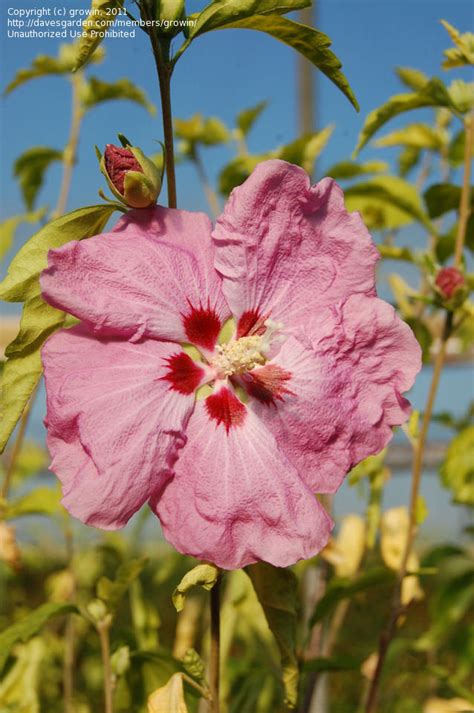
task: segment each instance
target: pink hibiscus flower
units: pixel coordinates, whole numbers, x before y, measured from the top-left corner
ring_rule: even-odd
[[[213,232],[208,218],[203,214],[159,207],[129,212],[111,232],[52,251],[41,281],[45,301],[78,317],[82,324],[52,335],[43,350],[47,396],[48,446],[53,458],[51,468],[63,482],[63,505],[83,522],[102,528],[120,528],[147,500],[158,516],[167,539],[180,551],[231,570],[262,559],[282,567],[317,553],[327,542],[332,523],[314,494],[336,492],[347,472],[362,459],[381,450],[391,438],[393,426],[406,421],[410,406],[401,393],[410,388],[421,365],[420,349],[409,327],[398,318],[392,307],[375,296],[374,269],[378,254],[359,215],[345,212],[342,190],[329,178],[312,187],[303,169],[274,159],[260,164],[242,186],[234,190]]]

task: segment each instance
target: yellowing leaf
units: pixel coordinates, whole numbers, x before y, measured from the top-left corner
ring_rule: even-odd
[[[84,106],[88,109],[106,101],[117,100],[126,100],[131,101],[142,106],[149,111],[152,115],[156,114],[156,108],[148,99],[145,92],[128,79],[124,78],[111,83],[103,81],[95,77],[90,77],[87,81],[83,83],[81,90],[81,99]]]
[[[464,699],[459,697],[448,699],[435,697],[431,697],[425,701],[423,708],[423,713],[467,713],[474,710],[472,703]]]
[[[343,518],[337,538],[331,539],[329,544],[324,549],[321,553],[322,557],[333,565],[337,576],[350,578],[357,572],[365,550],[366,528],[364,520],[359,515],[351,514]]]
[[[445,69],[449,69],[461,66],[474,64],[474,33],[468,32],[461,34],[457,29],[445,20],[441,20],[441,24],[445,27],[455,47],[445,50],[444,53],[446,59],[441,66]]]
[[[208,591],[212,589],[217,580],[219,572],[218,568],[212,564],[200,564],[195,567],[184,576],[172,596],[173,604],[178,612],[184,608],[185,598],[188,591],[195,586],[201,586]]]
[[[188,709],[185,702],[183,684],[183,674],[177,673],[171,677],[166,685],[159,688],[148,697],[148,713],[188,713]]]
[[[474,426],[469,426],[459,433],[451,442],[446,453],[445,458],[440,470],[443,485],[451,491],[454,501],[460,503],[468,505],[474,505]]]
[[[378,147],[401,146],[407,146],[432,150],[438,150],[448,143],[448,136],[446,132],[421,123],[414,123],[390,133],[374,142],[374,145]]]
[[[74,72],[80,68],[89,60],[96,49],[102,41],[106,32],[114,22],[116,18],[116,11],[122,8],[123,4],[123,0],[92,0],[91,9],[89,14],[83,24],[83,30],[84,36],[80,38],[73,68]]]
[[[0,258],[3,258],[4,256],[12,246],[17,228],[24,222],[33,223],[37,223],[45,214],[44,208],[40,210],[33,212],[8,218],[0,224]]]
[[[409,88],[416,91],[420,90],[429,80],[428,76],[420,70],[408,67],[397,67],[396,72],[401,81]]]
[[[391,570],[398,571],[401,565],[407,541],[409,528],[409,516],[407,508],[403,506],[387,510],[383,515],[381,521],[381,554],[384,562]],[[415,599],[420,599],[424,596],[417,577],[413,574],[404,578],[402,585],[402,591],[401,595],[402,603],[406,604]],[[407,572],[413,572],[419,570],[419,561],[416,553],[412,551],[409,556],[407,564]]]

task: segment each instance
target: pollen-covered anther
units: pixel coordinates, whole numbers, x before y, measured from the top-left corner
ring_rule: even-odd
[[[216,347],[216,353],[211,363],[217,370],[219,375],[227,377],[236,374],[242,374],[258,366],[265,364],[266,360],[264,353],[265,349],[265,345],[264,336],[247,336]]]

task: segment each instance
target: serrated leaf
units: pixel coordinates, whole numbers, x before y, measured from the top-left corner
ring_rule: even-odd
[[[421,200],[415,187],[404,179],[393,176],[381,176],[375,177],[364,183],[353,185],[346,189],[345,194],[346,202],[351,205],[351,199],[357,198],[374,200],[386,205],[387,209],[394,208],[406,215],[408,219],[417,220],[432,234],[436,234],[436,230],[422,208]]]
[[[395,583],[395,575],[391,570],[384,568],[375,568],[366,571],[354,580],[345,580],[335,579],[330,582],[324,596],[320,599],[310,620],[310,626],[313,626],[330,614],[334,610],[338,603],[344,599],[350,598],[357,593],[365,591],[374,587],[382,586]]]
[[[296,707],[297,700],[299,676],[298,662],[296,654],[296,639],[298,596],[298,581],[295,575],[291,570],[279,568],[264,562],[260,562],[244,568],[251,580],[259,601],[263,609],[268,625],[274,636],[280,652],[287,705],[292,708]]]
[[[27,300],[24,306],[21,320],[19,333],[6,349],[7,360],[4,366],[1,381],[2,407],[2,417],[0,425],[0,452],[3,451],[31,395],[38,383],[42,373],[42,367],[40,349],[47,337],[63,325],[65,314],[43,302],[40,295],[35,295]]]
[[[375,133],[392,118],[402,113],[420,108],[429,107],[443,107],[454,108],[449,92],[443,82],[436,77],[429,80],[418,92],[395,95],[386,103],[369,113],[359,136],[359,140],[354,153],[357,155]]]
[[[148,99],[145,92],[128,79],[124,78],[111,83],[103,81],[95,77],[91,77],[83,85],[81,89],[81,99],[83,104],[86,109],[90,109],[95,106],[104,102],[112,100],[125,100],[134,102],[144,107],[152,115],[156,115],[156,108]]]
[[[350,179],[361,175],[365,175],[375,173],[383,173],[389,170],[389,166],[386,162],[376,160],[360,163],[350,160],[345,160],[332,165],[329,169],[326,170],[325,174],[337,180],[341,180]]]
[[[470,426],[459,433],[451,442],[447,450],[444,461],[440,469],[441,480],[444,486],[450,490],[453,496],[454,502],[474,506],[474,426]]]
[[[15,160],[13,168],[14,175],[19,181],[24,201],[28,211],[33,209],[36,197],[43,183],[45,173],[48,168],[53,162],[62,160],[64,152],[48,147],[39,146],[28,149]]]
[[[217,580],[219,573],[218,568],[212,564],[200,564],[185,574],[181,581],[174,591],[172,597],[173,604],[178,612],[184,608],[185,599],[186,595],[190,589],[196,586],[201,586],[208,591],[213,588]]]
[[[140,574],[144,568],[147,561],[147,558],[137,558],[121,564],[117,571],[115,579],[111,580],[106,577],[101,577],[97,585],[97,597],[103,601],[107,606],[108,610],[113,613],[133,582]]]
[[[114,11],[121,9],[123,6],[123,0],[92,0],[90,13],[83,24],[83,35],[79,41],[72,71],[76,71],[82,67],[92,56],[95,51],[102,41],[107,30],[110,29],[116,18]]]
[[[20,621],[14,624],[0,633],[0,674],[3,669],[13,646],[18,642],[26,642],[31,638],[41,631],[43,627],[52,617],[78,611],[75,605],[68,603],[45,603]]]
[[[242,20],[232,22],[226,25],[227,28],[238,29],[248,29],[260,31],[270,35],[276,39],[296,50],[328,77],[343,93],[357,110],[359,110],[358,103],[346,77],[341,70],[342,64],[338,57],[329,49],[332,43],[328,36],[317,30],[277,15],[264,15],[259,14]]]
[[[397,67],[396,70],[397,75],[404,85],[413,90],[417,91],[423,88],[424,85],[429,81],[429,77],[422,71],[414,68],[404,67]]]
[[[382,137],[375,141],[374,144],[378,148],[396,146],[406,146],[420,149],[437,150],[441,149],[447,142],[447,133],[423,123],[414,123],[406,126]]]
[[[308,173],[312,172],[315,161],[326,145],[334,130],[334,126],[329,126],[320,131],[307,134],[280,148],[276,153],[278,158],[300,166]]]
[[[460,204],[461,194],[461,187],[446,183],[444,184],[435,184],[429,187],[423,196],[430,218],[437,218],[452,210],[458,210]],[[471,198],[470,200],[471,206],[474,206],[474,191],[471,187]]]
[[[40,294],[39,281],[39,274],[47,265],[47,254],[49,249],[56,248],[72,240],[79,240],[100,233],[111,215],[116,209],[115,205],[103,204],[81,208],[58,218],[41,229],[21,248],[12,261],[8,269],[6,277],[0,285],[0,299],[13,302],[23,301]]]
[[[35,223],[42,219],[45,213],[45,209],[39,209],[39,210],[21,215],[11,217],[0,223],[0,258],[3,258],[4,256],[12,246],[17,228],[24,222]]]
[[[189,41],[206,32],[227,27],[235,22],[252,16],[259,15],[263,16],[284,14],[299,9],[307,7],[311,4],[310,0],[215,0],[194,17],[195,23],[189,33]]]
[[[240,112],[236,118],[236,124],[244,136],[247,136],[258,118],[268,105],[268,101],[262,101],[254,106]]]
[[[445,50],[444,53],[446,59],[441,66],[445,69],[450,69],[456,67],[474,64],[474,33],[468,32],[461,34],[456,28],[445,20],[441,20],[441,23],[447,31],[455,47]]]

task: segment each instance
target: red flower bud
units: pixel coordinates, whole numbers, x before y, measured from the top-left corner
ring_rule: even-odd
[[[458,290],[465,286],[465,279],[460,270],[454,267],[443,267],[438,273],[435,280],[435,284],[442,296],[444,298],[449,300]]]
[[[111,144],[107,144],[104,155],[105,167],[110,180],[121,195],[124,195],[124,184],[125,176],[128,171],[144,172],[138,161],[129,149],[118,147]]]

